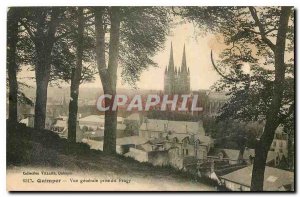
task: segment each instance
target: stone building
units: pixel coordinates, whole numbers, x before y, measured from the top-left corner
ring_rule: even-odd
[[[174,64],[173,51],[172,43],[171,42],[171,47],[169,63],[165,70],[164,81],[164,93],[169,95],[180,94],[189,94],[190,92],[190,72],[188,67],[187,66],[186,60],[185,45],[184,47],[181,67],[177,68]]]

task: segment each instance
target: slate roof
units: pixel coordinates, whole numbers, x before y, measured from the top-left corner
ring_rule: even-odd
[[[266,166],[265,172],[264,187],[264,191],[275,191],[282,187],[283,186],[292,185],[294,181],[294,173],[289,171],[282,170],[277,168]],[[251,165],[246,167],[228,174],[224,175],[219,178],[224,179],[225,179],[230,181],[236,183],[249,187],[250,187],[251,183],[252,171],[253,165]]]
[[[142,124],[140,129],[142,130],[159,131],[165,131],[165,126],[166,128],[166,130],[169,131],[179,133],[193,133],[198,134],[205,135],[205,132],[203,126],[198,122],[177,121],[162,120],[156,119],[147,119],[147,123],[145,122]]]
[[[146,143],[148,140],[144,138],[137,136],[131,136],[129,137],[117,138],[116,143],[118,145],[122,145],[131,144],[140,145]]]
[[[238,160],[240,155],[240,150],[230,149],[222,149],[230,160]]]
[[[96,122],[96,123],[100,122],[104,123],[105,117],[104,115],[92,115],[79,119],[80,124],[81,123],[90,122]],[[121,117],[117,117],[117,121],[120,122],[124,121],[123,120],[123,118]]]

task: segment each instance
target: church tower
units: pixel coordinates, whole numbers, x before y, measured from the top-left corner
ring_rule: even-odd
[[[179,81],[180,81],[178,85],[178,93],[181,94],[189,94],[190,92],[190,74],[188,66],[187,68],[186,58],[185,45],[184,45],[182,58],[181,71],[178,75]]]
[[[190,92],[190,72],[188,66],[187,68],[186,57],[185,46],[184,44],[183,53],[181,67],[177,68],[174,64],[173,51],[172,43],[171,42],[171,47],[169,60],[169,64],[166,68],[165,70],[164,81],[164,93],[167,94],[189,94]]]
[[[173,54],[173,47],[171,42],[171,47],[169,60],[169,64],[165,71],[164,86],[164,90],[165,94],[175,94],[175,83],[174,85],[175,79],[175,70]]]

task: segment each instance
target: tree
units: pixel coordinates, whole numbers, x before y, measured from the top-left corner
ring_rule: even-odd
[[[48,84],[60,86],[60,81],[71,82],[71,98],[69,109],[69,117],[68,121],[69,135],[69,141],[74,142],[76,138],[76,127],[78,103],[79,85],[80,83],[94,79],[95,70],[91,65],[83,66],[82,61],[87,62],[94,58],[94,40],[90,34],[92,32],[84,32],[84,26],[86,22],[91,16],[84,17],[89,13],[80,13],[83,7],[49,8],[22,8],[24,15],[21,21],[22,26],[25,30],[26,34],[22,37],[22,41],[19,47],[19,51],[22,55],[19,61],[26,65],[35,65],[36,80],[37,88],[36,92],[35,123],[35,128],[44,128],[46,113],[47,92]]]
[[[195,22],[206,31],[218,32],[222,34],[226,45],[228,46],[221,55],[222,59],[219,65],[215,64],[212,57],[212,61],[213,65],[217,71],[223,78],[216,86],[216,90],[226,90],[230,92],[231,97],[228,103],[223,107],[221,117],[224,118],[228,117],[241,120],[256,120],[263,119],[265,122],[264,131],[256,143],[251,185],[251,191],[263,191],[263,185],[266,160],[269,149],[273,140],[275,131],[280,124],[286,124],[285,120],[290,120],[294,124],[291,116],[294,112],[294,61],[293,57],[294,45],[294,19],[292,7],[208,7],[200,8],[192,7],[181,10],[179,14]],[[242,72],[245,65],[250,65],[250,73]]]
[[[145,7],[99,7],[94,8],[95,18],[96,52],[97,65],[103,88],[104,94],[111,94],[113,99],[116,95],[117,73],[119,62],[122,68],[122,79],[132,85],[138,80],[141,73],[144,70],[148,67],[155,64],[151,59],[157,50],[161,49],[168,31],[168,21],[169,23],[168,11],[166,8],[156,7],[157,8]],[[117,115],[117,111],[111,110],[105,112],[105,119],[104,142],[103,149],[105,153],[112,154],[116,153],[116,137]],[[112,108],[112,101],[106,98],[104,106]]]
[[[10,8],[8,12],[7,29],[7,67],[8,71],[9,89],[9,118],[10,122],[14,124],[17,123],[17,103],[18,92],[17,71],[17,63],[16,56],[18,37],[18,22],[20,19],[19,12],[17,8]]]
[[[55,43],[64,33],[64,32],[59,31],[59,25],[63,16],[63,9],[59,7],[47,7],[42,8],[40,7],[38,8],[23,8],[24,16],[21,21],[22,26],[26,29],[27,34],[29,37],[34,47],[34,50],[32,54],[31,62],[33,62],[35,66],[36,92],[35,111],[34,127],[38,129],[43,129],[45,126],[46,111],[47,97],[47,90],[50,79],[51,68],[52,60],[52,50]]]
[[[70,42],[69,46],[63,47],[66,50],[62,50],[61,56],[65,56],[65,53],[71,54],[70,57],[70,65],[63,64],[59,64],[61,69],[56,69],[55,71],[65,76],[58,77],[67,81],[71,80],[70,91],[69,116],[68,121],[68,141],[72,143],[76,143],[76,128],[77,120],[78,104],[79,88],[80,84],[84,81],[89,81],[93,79],[96,73],[93,67],[83,65],[83,62],[87,63],[92,61],[94,58],[93,52],[94,50],[94,40],[91,36],[91,32],[86,32],[87,21],[90,16],[87,12],[88,10],[81,7],[77,7],[74,12],[74,16],[76,25],[74,26],[70,25],[70,32],[75,32],[70,34],[70,38],[66,37],[66,39]],[[69,47],[74,48],[73,53],[69,51]],[[62,42],[63,45],[66,42]],[[55,67],[58,68],[58,66]]]
[[[70,95],[71,97],[69,105],[69,109],[68,128],[68,138],[69,142],[74,143],[76,142],[76,125],[77,119],[78,103],[79,87],[81,78],[83,53],[83,44],[84,22],[83,9],[82,7],[78,7],[77,14],[78,19],[77,32],[77,37],[76,41],[77,45],[76,50],[76,68],[72,69],[72,77],[70,91]]]

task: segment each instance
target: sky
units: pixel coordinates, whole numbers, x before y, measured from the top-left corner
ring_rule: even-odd
[[[210,34],[203,36],[199,35],[199,29],[192,24],[188,22],[184,24],[180,23],[173,28],[168,36],[164,46],[164,50],[156,52],[158,53],[152,59],[159,65],[156,67],[152,67],[142,73],[140,80],[137,84],[137,88],[141,89],[156,90],[163,90],[164,84],[164,72],[169,61],[171,41],[172,42],[174,59],[175,66],[179,67],[181,66],[184,43],[186,48],[186,55],[187,65],[190,69],[191,90],[209,89],[219,78],[212,65],[210,59],[210,51],[212,50],[218,52],[221,44],[217,36]],[[97,87],[102,85],[99,78],[97,75],[95,82],[83,84],[82,87]],[[118,69],[119,74],[117,86],[119,88],[131,88],[128,84],[123,84],[120,75],[120,69]]]
[[[186,57],[187,65],[190,70],[191,89],[194,90],[205,89],[209,89],[219,78],[210,61],[210,51],[213,50],[216,58],[222,44],[217,36],[212,34],[200,35],[198,27],[194,27],[193,23],[178,23],[181,19],[175,19],[176,25],[171,30],[164,44],[164,49],[157,52],[155,56],[152,59],[157,63],[157,67],[150,67],[142,73],[140,80],[137,84],[137,89],[154,90],[163,90],[164,84],[164,72],[169,60],[171,41],[173,45],[173,53],[175,66],[179,67],[181,66],[184,43],[186,50]],[[34,72],[22,71],[17,78],[31,85],[35,84],[33,79],[29,79],[28,77],[34,77]],[[97,87],[102,88],[101,82],[98,74],[93,82],[81,84],[81,88],[90,87]],[[117,88],[128,89],[133,88],[127,84],[124,84],[120,76],[121,70],[119,67],[118,76]]]

